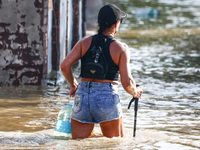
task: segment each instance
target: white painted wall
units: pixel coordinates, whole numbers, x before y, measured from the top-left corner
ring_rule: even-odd
[[[66,40],[67,36],[66,38],[67,32],[67,1],[65,0],[60,0],[60,33],[59,37],[60,51],[60,63],[58,64],[61,64],[65,57],[66,53]]]
[[[51,71],[52,69],[52,61],[51,63],[52,57],[52,15],[53,11],[51,10],[49,10],[48,13],[48,64],[47,68],[48,66],[47,71],[48,75]]]

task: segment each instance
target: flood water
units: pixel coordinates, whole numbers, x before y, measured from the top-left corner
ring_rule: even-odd
[[[96,136],[82,140],[56,140],[52,137],[57,115],[59,110],[74,99],[69,97],[69,85],[66,83],[56,87],[52,86],[42,87],[37,86],[15,87],[0,87],[0,149],[56,149],[79,150],[94,149],[117,150],[121,149],[128,150],[166,150],[170,149],[175,150],[200,150],[200,67],[200,5],[199,0],[142,0],[138,1],[128,0],[118,0],[117,5],[128,13],[128,17],[121,26],[121,31],[116,36],[116,38],[128,44],[131,52],[131,70],[136,82],[142,86],[144,91],[143,97],[139,100],[139,107],[137,121],[136,137],[133,139],[134,108],[133,105],[129,111],[127,108],[131,96],[125,93],[120,83],[119,88],[120,96],[123,108],[125,133],[126,138],[115,138],[109,139],[101,136],[99,126],[95,125],[95,132]],[[148,8],[153,8],[161,14],[148,16],[144,13]],[[78,69],[75,69],[75,75],[78,76]],[[117,2],[113,0],[110,0],[103,3],[113,2]]]

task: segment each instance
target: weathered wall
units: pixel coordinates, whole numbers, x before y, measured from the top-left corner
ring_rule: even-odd
[[[47,60],[47,28],[48,0],[0,0],[0,86],[5,85],[27,85],[25,84],[34,85],[41,85],[46,78],[47,64],[46,66]]]
[[[59,60],[58,60],[60,56],[59,48],[60,49],[59,39],[60,27],[59,29],[60,15],[60,0],[56,0],[56,1],[54,0],[53,5],[53,10],[52,27],[52,42],[53,40],[52,45],[52,62],[50,63],[54,64],[52,66],[52,70],[54,70],[58,71],[59,69]]]
[[[60,40],[60,35],[63,35],[62,31],[60,27],[60,21],[64,19],[60,11],[60,3],[62,3],[62,0],[54,0],[53,3],[53,13],[52,26],[53,24],[52,31],[52,70],[57,71],[60,69],[59,65],[62,60],[62,56],[63,50],[60,44],[66,40],[66,45],[65,43],[66,51],[66,55],[70,52],[72,48],[80,38],[86,35],[86,13],[85,15],[86,7],[86,0],[65,0],[67,1],[67,5],[66,9],[67,13],[66,20],[66,25],[67,23],[66,30],[67,34],[66,35],[66,39],[62,38]]]
[[[49,74],[51,74],[51,71],[57,75],[60,63],[69,52],[75,43],[83,36],[85,36],[86,28],[86,18],[85,14],[86,4],[86,0],[15,0],[0,0],[0,86],[11,85],[43,85],[46,83],[47,75],[47,69]],[[53,9],[48,9],[48,1]],[[51,79],[50,75],[48,75],[48,79]],[[51,37],[48,39],[47,39],[49,35]]]
[[[73,16],[74,14],[73,21],[73,31],[74,35],[73,33],[72,44],[72,48],[74,46],[79,39],[79,34],[76,32],[79,31],[79,0],[73,0]]]

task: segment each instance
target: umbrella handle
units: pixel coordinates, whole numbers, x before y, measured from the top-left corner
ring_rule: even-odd
[[[139,98],[137,98],[133,97],[130,102],[128,106],[128,110],[129,109],[133,101],[134,102],[135,101],[134,109],[135,113],[134,118],[134,123],[133,136],[134,138],[136,135],[136,126],[137,118],[138,104]],[[138,87],[140,85],[137,84],[136,86]]]
[[[134,124],[133,137],[137,136],[136,135],[136,126],[137,118],[138,104],[138,100],[140,99],[136,98],[135,101],[134,109],[135,113],[134,118]]]
[[[129,110],[133,101],[134,102],[137,98],[138,101],[138,98],[133,97],[130,101],[128,107]],[[137,87],[141,85],[136,84],[136,88]],[[138,102],[137,101],[137,103],[138,103]],[[136,109],[135,108],[135,110],[136,110]]]

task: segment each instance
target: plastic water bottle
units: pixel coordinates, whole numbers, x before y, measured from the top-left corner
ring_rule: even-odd
[[[54,131],[54,137],[57,139],[68,139],[72,138],[71,131],[71,117],[73,105],[73,103],[69,103],[71,104],[67,105],[62,109],[60,111],[58,115],[57,120]]]

